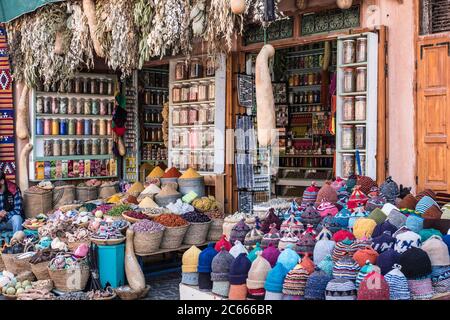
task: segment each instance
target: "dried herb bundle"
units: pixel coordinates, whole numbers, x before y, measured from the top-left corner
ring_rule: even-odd
[[[154,14],[154,5],[153,0],[136,0],[134,7],[134,21],[137,31],[138,29],[139,43],[139,60],[138,65],[141,69],[144,63],[150,59],[150,51],[149,47],[147,43],[147,39],[151,31],[152,23],[151,25]]]

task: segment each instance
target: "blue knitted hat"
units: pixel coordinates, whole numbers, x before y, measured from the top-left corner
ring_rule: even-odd
[[[341,224],[337,221],[336,221],[335,217],[331,215],[328,215],[324,217],[318,225],[317,227],[317,231],[320,232],[324,227],[328,229],[332,233],[334,233],[342,229],[342,228]]]
[[[288,271],[288,272],[294,268],[299,262],[300,256],[292,249],[292,245],[289,244],[278,257],[277,262],[277,263],[281,263]]]
[[[447,245],[449,252],[450,255],[450,234],[446,234],[448,235],[443,236],[443,238],[442,238],[444,242]]]
[[[378,236],[382,235],[385,231],[389,231],[391,234],[391,235],[395,233],[397,231],[397,227],[387,220],[388,221],[384,221],[383,223],[376,226],[373,233],[372,234],[372,238],[378,237]]]
[[[207,247],[200,253],[199,258],[198,268],[198,272],[206,273],[210,273],[211,271],[211,266],[213,258],[219,253],[214,249],[214,247],[215,243],[209,243]]]
[[[401,271],[401,265],[395,264],[392,270],[385,275],[385,279],[389,286],[390,300],[410,300],[411,298],[407,279]]]
[[[230,284],[233,285],[241,285],[246,283],[247,276],[249,271],[251,267],[251,262],[247,257],[246,253],[241,253],[234,259],[230,267],[230,271],[228,276]]]
[[[425,196],[419,200],[416,206],[416,208],[415,210],[418,215],[423,215],[428,209],[434,205],[438,207],[439,209],[439,205],[438,205],[435,200],[428,196]]]
[[[332,259],[331,255],[326,255],[322,260],[321,262],[317,264],[317,267],[321,270],[323,271],[330,276],[332,276],[334,264]]]
[[[325,292],[328,282],[332,280],[332,276],[329,275],[325,272],[317,268],[309,277],[306,284],[304,296],[305,300],[325,300]]]
[[[333,251],[336,242],[328,239],[322,239],[318,241],[317,242],[314,248],[313,254],[313,258],[314,264],[318,265],[327,255],[331,255]]]
[[[395,238],[392,237],[390,231],[386,231],[382,234],[372,239],[372,248],[378,252],[380,254],[393,247],[395,243]]]
[[[400,254],[393,249],[388,249],[380,254],[377,258],[376,265],[381,268],[380,269],[383,276],[384,275],[391,271],[394,265],[398,263],[400,256]]]
[[[347,209],[349,208],[344,207],[334,218],[334,222],[338,223],[343,229],[347,228],[349,223],[349,219],[351,215],[351,212]]]
[[[423,223],[424,219],[417,215],[413,214],[411,215],[409,215],[406,220],[406,224],[405,224],[407,228],[416,233],[419,233],[423,228]]]
[[[262,251],[262,247],[261,249],[260,244],[261,243],[257,242],[255,247],[247,256],[247,257],[252,263],[257,257],[257,252]]]
[[[283,264],[277,262],[273,269],[268,272],[264,287],[266,291],[274,292],[276,293],[280,293],[282,292],[284,280],[288,272],[288,271],[283,265]]]
[[[386,198],[387,202],[392,203],[390,204],[395,204],[395,200],[396,200],[400,193],[399,188],[396,182],[389,176],[386,180],[380,187],[380,193]]]
[[[433,266],[432,268],[431,279],[434,290],[439,293],[445,293],[450,291],[450,266]]]

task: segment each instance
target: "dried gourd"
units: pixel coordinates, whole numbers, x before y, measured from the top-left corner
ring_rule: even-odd
[[[119,154],[122,156],[125,156],[126,152],[125,143],[124,145],[123,137],[118,137],[118,142],[117,140]]]
[[[20,154],[19,163],[19,186],[21,190],[25,190],[28,189],[29,180],[28,179],[28,170],[29,154],[33,148],[33,146],[31,143],[27,143],[22,150]]]
[[[244,13],[246,8],[246,1],[244,0],[230,0],[231,11],[235,14],[239,15]]]
[[[17,110],[17,111],[16,134],[19,139],[24,140],[28,138],[29,138],[28,119],[28,97],[29,89],[27,85],[25,85],[22,90]]]
[[[337,0],[336,2],[338,7],[341,9],[348,9],[352,6],[353,2],[353,0]]]
[[[133,245],[134,237],[134,231],[129,227],[126,232],[125,267],[125,272],[130,288],[137,292],[142,292],[145,288],[145,278],[143,273],[138,262],[134,252],[134,243]]]

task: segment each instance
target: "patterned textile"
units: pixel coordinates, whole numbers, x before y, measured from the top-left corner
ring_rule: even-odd
[[[13,181],[15,180],[16,170],[14,146],[14,115],[13,104],[12,81],[10,70],[9,55],[7,43],[6,32],[4,28],[0,25],[0,168],[5,174],[7,179]]]

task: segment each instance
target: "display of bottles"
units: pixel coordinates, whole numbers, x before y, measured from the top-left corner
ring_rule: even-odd
[[[319,90],[307,90],[309,91],[290,92],[289,97],[289,103],[292,104],[298,105],[299,104],[311,104],[320,103],[321,101],[321,91]]]
[[[156,145],[146,144],[142,149],[143,153],[142,154],[142,160],[167,160],[167,149],[164,147],[160,145]]]
[[[66,93],[93,94],[106,95],[114,95],[114,87],[116,86],[116,82],[111,78],[107,77],[93,76],[95,75],[89,76],[79,76],[66,82],[56,82],[50,86],[42,86],[41,84],[37,84],[39,91]]]

